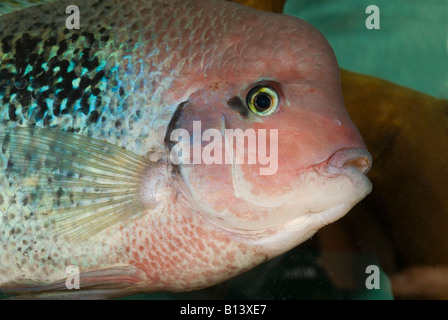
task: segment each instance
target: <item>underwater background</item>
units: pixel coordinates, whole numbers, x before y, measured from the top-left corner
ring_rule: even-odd
[[[333,48],[341,68],[378,77],[439,98],[448,99],[448,0],[431,0],[427,1],[413,0],[389,0],[385,1],[359,0],[287,0],[284,9],[285,14],[296,16],[312,24],[323,33]],[[366,18],[370,15],[365,13],[366,9],[369,5],[376,5],[380,11],[380,30],[368,30],[365,26]]]

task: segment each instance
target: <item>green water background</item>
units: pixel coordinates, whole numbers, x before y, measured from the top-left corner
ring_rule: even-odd
[[[448,0],[442,0],[287,0],[285,6],[284,13],[299,17],[311,23],[323,33],[333,48],[341,68],[382,78],[433,96],[448,99]],[[376,5],[380,12],[380,30],[368,30],[365,25],[365,21],[370,14],[365,14],[368,5]]]

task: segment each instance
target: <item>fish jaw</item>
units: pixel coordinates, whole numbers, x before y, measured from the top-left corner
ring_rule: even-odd
[[[271,259],[297,246],[310,238],[321,228],[343,217],[351,208],[349,204],[342,203],[325,210],[296,218],[284,224],[262,232],[247,231],[234,234],[235,238],[260,252],[266,253],[267,259]]]

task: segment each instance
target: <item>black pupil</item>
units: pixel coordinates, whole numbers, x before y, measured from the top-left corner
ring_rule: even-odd
[[[269,95],[264,93],[262,93],[255,97],[254,104],[257,110],[262,111],[264,111],[270,108],[272,103],[272,101]]]

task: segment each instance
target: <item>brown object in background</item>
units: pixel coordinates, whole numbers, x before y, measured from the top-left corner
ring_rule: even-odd
[[[229,0],[232,2],[238,3],[249,6],[256,9],[270,12],[281,13],[283,12],[284,2],[285,4],[286,0]]]
[[[368,175],[374,187],[372,193],[344,218],[337,222],[351,238],[362,244],[366,250],[373,250],[387,273],[400,272],[409,268],[414,272],[405,274],[414,276],[417,269],[421,271],[420,283],[425,283],[424,279],[430,272],[423,272],[421,266],[433,267],[438,265],[440,270],[445,270],[448,277],[448,251],[448,101],[435,98],[381,79],[341,70],[342,84],[347,110],[361,133],[367,146],[373,157],[373,166]],[[400,296],[407,296],[405,289],[394,288],[395,293],[400,292]],[[438,294],[448,299],[448,288]],[[407,292],[414,298],[416,292]],[[393,280],[392,284],[396,286],[400,283]],[[437,296],[436,292],[429,296]]]
[[[368,175],[373,185],[373,192],[341,219],[318,231],[324,268],[331,272],[332,282],[336,284],[347,281],[346,273],[336,273],[334,263],[325,256],[331,257],[331,252],[365,252],[373,254],[390,277],[393,292],[396,298],[427,298],[448,299],[448,102],[374,77],[341,70],[342,87],[348,112],[359,130],[373,158],[373,166]],[[343,261],[348,270],[352,261]]]
[[[372,223],[381,223],[383,232],[388,233],[397,258],[396,265],[398,269],[412,265],[434,264],[448,264],[448,101],[434,98],[425,94],[376,78],[342,70],[342,85],[347,109],[352,119],[357,126],[373,158],[373,166],[368,175],[374,187],[372,192],[357,209],[364,207],[366,213],[349,214],[350,219],[365,219],[373,214]]]

